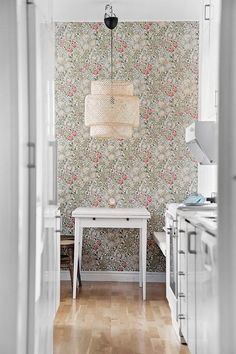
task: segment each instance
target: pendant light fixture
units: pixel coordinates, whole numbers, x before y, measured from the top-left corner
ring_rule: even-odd
[[[92,137],[103,138],[124,139],[132,137],[133,129],[139,126],[139,98],[133,95],[133,84],[128,81],[114,80],[113,73],[113,29],[118,25],[118,19],[114,13],[111,5],[106,5],[105,10],[104,22],[106,27],[110,29],[111,37],[111,71],[110,80],[96,81],[91,81],[91,94],[87,95],[85,99],[85,125],[90,127],[90,134]]]

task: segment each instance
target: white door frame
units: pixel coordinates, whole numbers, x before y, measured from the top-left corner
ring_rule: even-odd
[[[1,242],[2,248],[0,260],[0,292],[1,296],[0,307],[0,352],[6,354],[25,354],[27,346],[27,308],[28,276],[28,170],[27,166],[28,160],[28,113],[27,62],[26,13],[26,0],[2,0],[0,7],[0,43],[1,47],[0,66],[0,105],[1,109],[0,120],[0,184],[1,188],[0,209],[1,231]]]
[[[235,334],[236,322],[236,277],[235,273],[236,269],[236,20],[236,0],[224,0],[222,3],[222,23],[221,36],[220,59],[220,101],[219,124],[219,158],[218,181],[219,205],[219,225],[218,248],[219,279],[218,279],[220,324],[219,343],[220,353],[234,353],[236,346],[236,338]]]

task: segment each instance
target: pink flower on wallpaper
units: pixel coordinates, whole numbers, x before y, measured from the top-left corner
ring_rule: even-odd
[[[124,269],[127,267],[127,263],[124,261],[123,260],[121,264]]]
[[[94,69],[92,73],[93,73],[93,75],[97,76],[99,74],[103,67],[101,64],[97,64],[95,69]]]
[[[92,25],[92,29],[97,30],[101,25],[101,23],[96,23]]]
[[[70,187],[74,182],[76,179],[77,181],[77,176],[73,175],[69,178],[69,179],[67,183]]]
[[[144,206],[146,209],[152,202],[152,198],[149,194],[146,198],[146,200]]]
[[[119,178],[118,183],[119,185],[123,185],[124,183],[128,178],[129,177],[125,174],[120,177],[122,178]]]
[[[72,47],[75,48],[77,47],[77,43],[74,41],[72,41]]]
[[[94,161],[95,164],[98,164],[100,161],[102,157],[102,154],[99,152],[97,152],[93,161]]]
[[[149,118],[154,112],[154,110],[149,108],[148,110],[147,108],[147,110],[143,117],[143,118],[146,122]]]
[[[173,131],[173,135],[174,137],[178,134],[177,133],[176,131]]]
[[[144,28],[144,29],[148,31],[148,29],[149,31],[152,25],[152,23],[145,23]]]
[[[97,196],[95,200],[92,205],[92,207],[97,207],[101,204],[102,200],[101,196]]]
[[[124,185],[124,181],[123,178],[121,178],[118,180],[118,184],[122,185],[123,183]]]
[[[125,48],[122,47],[118,48],[118,51],[121,53],[125,52],[124,51],[124,49]]]
[[[152,155],[150,151],[149,151],[145,154],[144,159],[144,164],[147,166],[152,157]]]

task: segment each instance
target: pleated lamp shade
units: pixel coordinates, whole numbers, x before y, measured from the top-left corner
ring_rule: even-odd
[[[139,98],[133,95],[133,84],[126,81],[114,81],[109,80],[105,81],[91,81],[91,94],[86,96],[85,101],[85,125],[90,127],[90,134],[92,137],[103,138],[126,139],[132,137],[133,128],[138,127],[139,125]]]

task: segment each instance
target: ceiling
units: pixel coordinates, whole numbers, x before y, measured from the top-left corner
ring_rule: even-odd
[[[54,21],[59,22],[102,22],[104,15],[104,8],[107,3],[111,3],[115,12],[119,19],[119,21],[198,21],[200,14],[200,0],[115,0],[111,1],[107,0],[53,0],[54,4]]]

